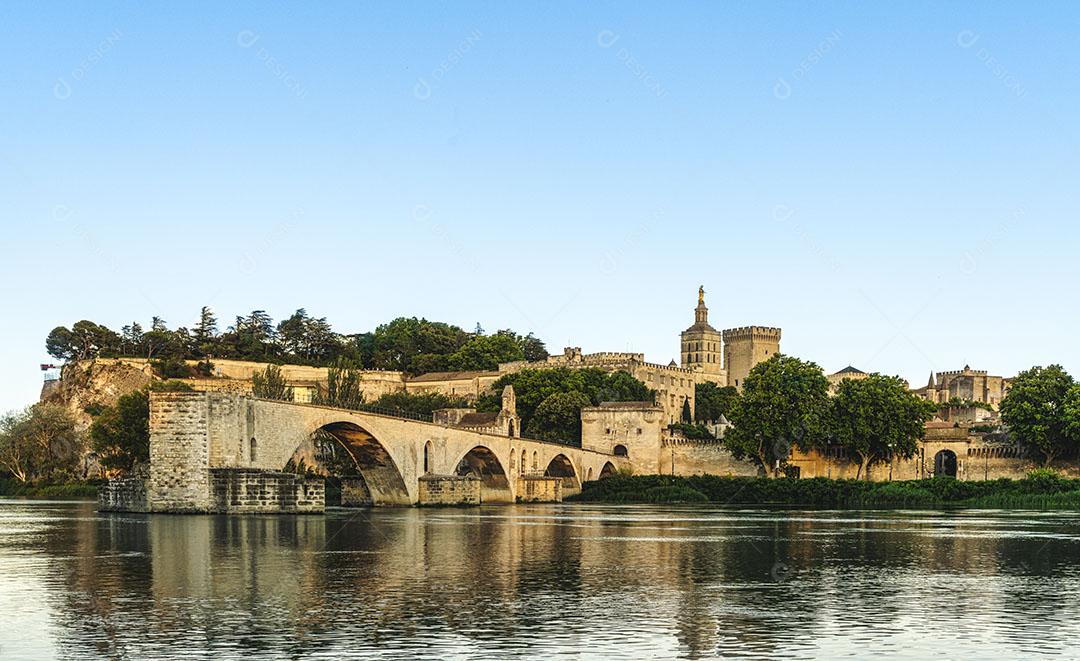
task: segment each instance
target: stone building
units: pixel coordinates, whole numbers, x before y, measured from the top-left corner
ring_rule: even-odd
[[[520,418],[517,413],[515,392],[512,386],[508,385],[502,391],[502,407],[498,413],[477,412],[475,408],[453,408],[439,409],[433,412],[433,423],[462,428],[483,433],[496,434],[502,436],[515,437],[520,435],[521,431]]]
[[[845,380],[859,380],[867,378],[869,374],[850,365],[834,373],[826,376],[829,383],[830,394],[835,394],[841,382]]]
[[[658,472],[662,432],[668,421],[662,407],[652,402],[603,402],[599,406],[583,408],[581,412],[582,432],[582,448],[628,458],[637,472],[648,474]]]
[[[750,326],[724,330],[722,334],[724,346],[724,365],[727,371],[727,385],[733,386],[741,391],[748,375],[753,366],[770,358],[780,352],[781,329],[761,326]]]
[[[1000,376],[990,376],[986,370],[973,370],[966,364],[963,369],[932,374],[926,387],[916,390],[916,394],[931,402],[946,403],[954,399],[988,404],[996,410],[1008,390],[1009,380]]]
[[[722,385],[727,385],[727,374],[723,367],[722,334],[708,323],[708,310],[704,302],[704,287],[699,287],[698,304],[695,310],[695,323],[681,333],[681,363],[684,368],[699,369],[703,372],[717,377],[716,381]]]

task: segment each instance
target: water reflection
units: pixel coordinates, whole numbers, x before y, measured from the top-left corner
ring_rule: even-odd
[[[575,658],[652,658],[896,656],[974,656],[1005,659],[1067,651],[1080,628],[1080,517],[1073,514],[966,512],[797,512],[561,506],[501,507],[466,510],[375,510],[334,512],[326,516],[256,517],[98,515],[90,503],[0,502],[0,601],[13,607],[0,624],[0,657],[13,658],[187,657],[192,658],[291,658],[351,655],[380,658],[521,658],[564,653]]]

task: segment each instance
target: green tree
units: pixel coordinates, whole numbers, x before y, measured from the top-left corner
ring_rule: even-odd
[[[339,360],[334,366],[328,369],[327,382],[319,387],[314,398],[315,404],[340,408],[357,409],[363,404],[363,393],[360,387],[361,373],[354,365],[344,360]]]
[[[478,410],[493,412],[500,410],[501,404],[500,394],[506,385],[512,385],[515,391],[517,411],[522,420],[523,428],[528,429],[533,416],[542,402],[552,395],[559,393],[580,393],[593,406],[605,401],[655,401],[655,393],[631,375],[624,372],[609,373],[596,368],[573,369],[565,367],[551,369],[527,369],[505,375],[496,381],[487,393],[478,398],[476,405]]]
[[[91,447],[98,456],[101,464],[106,470],[128,472],[138,464],[149,460],[149,392],[190,392],[193,388],[180,381],[170,380],[152,383],[150,388],[129,393],[120,397],[114,405],[105,408],[94,418],[89,431]]]
[[[89,431],[92,449],[97,453],[102,467],[112,471],[130,471],[137,463],[149,461],[149,400],[148,391],[142,390],[121,396],[113,406],[108,407],[93,419]]]
[[[261,398],[284,401],[293,401],[293,389],[287,385],[280,366],[274,365],[268,365],[265,370],[255,372],[252,377],[253,396]]]
[[[199,320],[193,331],[193,341],[194,347],[200,357],[213,354],[215,341],[217,337],[218,329],[217,320],[209,306],[203,306],[200,311]]]
[[[500,331],[490,336],[480,335],[474,336],[459,349],[448,357],[448,365],[450,370],[471,371],[495,371],[500,363],[523,360],[525,356],[524,350],[519,339],[510,331]]]
[[[525,428],[527,436],[543,440],[547,440],[580,446],[581,438],[581,409],[592,404],[588,397],[581,392],[571,391],[554,393],[544,399],[538,407]]]
[[[834,442],[847,449],[860,459],[857,478],[863,476],[869,479],[868,468],[872,463],[890,461],[895,457],[910,458],[917,452],[919,440],[924,436],[924,423],[932,418],[936,409],[935,405],[920,398],[909,390],[905,381],[899,378],[872,374],[861,380],[848,379],[842,380],[832,401],[832,432]]]
[[[689,401],[689,399],[684,399],[681,414],[680,421],[684,424],[690,425],[693,421],[693,418]]]
[[[711,422],[719,420],[721,416],[728,416],[738,397],[738,390],[732,386],[721,387],[711,382],[704,382],[695,385],[695,422]]]
[[[1039,451],[1044,456],[1044,465],[1049,467],[1056,457],[1075,453],[1080,436],[1074,432],[1068,413],[1069,395],[1074,386],[1074,379],[1059,365],[1044,367],[1037,366],[1022,372],[1014,379],[1000,406],[1001,415],[1010,432],[1021,444]]]
[[[374,366],[380,369],[395,370],[415,374],[420,372],[414,364],[416,357],[424,355],[448,356],[463,346],[472,337],[459,327],[439,322],[435,322],[414,318],[399,318],[377,327],[374,333]]]
[[[829,384],[819,365],[780,354],[775,355],[754,366],[745,380],[743,392],[729,418],[733,425],[724,436],[724,444],[736,458],[751,458],[767,473],[774,471],[779,464],[786,461],[793,446],[805,450],[822,445],[828,436],[830,408],[828,394]]]
[[[7,414],[0,422],[0,464],[21,482],[43,479],[72,477],[82,448],[82,439],[71,416],[65,408],[57,404],[39,403],[19,412]]]
[[[466,402],[458,398],[452,398],[438,392],[418,393],[410,393],[401,391],[382,395],[373,403],[374,407],[396,412],[430,419],[435,410],[446,408],[458,408],[466,406]]]

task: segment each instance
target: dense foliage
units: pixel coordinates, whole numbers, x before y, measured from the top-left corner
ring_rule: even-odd
[[[581,494],[571,499],[589,502],[622,503],[705,503],[725,505],[776,505],[822,507],[938,507],[948,505],[1001,508],[1057,507],[1080,508],[1080,480],[1062,478],[1050,472],[1036,471],[1023,480],[961,481],[948,477],[896,482],[870,482],[862,480],[798,479],[779,479],[709,476],[633,476],[619,475],[584,484]]]
[[[20,411],[11,412],[0,418],[0,472],[8,474],[21,483],[43,480],[74,479],[81,452],[83,441],[75,426],[74,420],[65,408],[56,404],[40,403]]]
[[[276,324],[265,311],[255,310],[248,315],[236,317],[232,325],[219,333],[217,320],[210,308],[203,307],[194,326],[169,329],[164,320],[154,316],[148,331],[135,321],[117,332],[89,320],[78,321],[70,328],[61,326],[52,330],[46,339],[47,353],[60,360],[76,360],[97,357],[140,357],[153,360],[159,374],[168,379],[193,375],[183,360],[199,360],[201,365],[193,371],[208,372],[209,363],[213,358],[328,366],[344,361],[358,368],[397,370],[413,374],[435,371],[460,370],[493,370],[502,362],[522,360],[541,360],[548,355],[543,342],[531,334],[522,336],[508,329],[486,336],[479,327],[471,333],[453,325],[416,318],[399,318],[379,326],[372,332],[348,335],[335,332],[325,317],[315,318],[302,309]]]
[[[1076,457],[1080,448],[1080,386],[1060,365],[1053,365],[1044,368],[1037,366],[1020,373],[1014,380],[1000,407],[1002,418],[1016,441],[1040,453],[1048,467],[1057,457]]]
[[[421,418],[430,419],[435,410],[447,408],[458,408],[467,406],[466,402],[459,398],[452,398],[438,392],[414,393],[401,391],[385,394],[371,403],[371,409],[378,411],[386,411]]]
[[[924,423],[933,418],[936,406],[912,393],[901,378],[872,374],[862,379],[844,379],[839,385],[837,393],[831,402],[832,415],[830,443],[845,448],[859,459],[858,476],[867,475],[868,467],[874,462],[887,462],[894,458],[910,458],[917,452],[919,440],[924,436]]]
[[[597,405],[603,402],[634,401],[654,401],[655,393],[639,380],[624,372],[608,372],[595,368],[576,369],[560,367],[541,370],[523,370],[503,376],[494,383],[490,393],[481,396],[477,403],[478,410],[494,412],[500,410],[501,404],[500,394],[506,385],[512,385],[516,395],[517,411],[526,435],[573,444],[581,444],[580,409],[584,406]],[[548,399],[553,398],[543,410],[539,409]],[[568,419],[572,410],[577,421]],[[540,418],[533,422],[538,413]],[[579,396],[570,397],[572,393]]]
[[[827,379],[818,365],[785,355],[777,354],[753,367],[745,381],[743,392],[731,410],[730,422],[735,426],[724,435],[724,443],[736,458],[747,458],[755,462],[762,470],[770,472],[787,459],[794,446],[804,451],[827,444],[830,430],[830,405]]]
[[[721,416],[727,417],[738,398],[738,390],[732,386],[721,387],[711,382],[704,382],[695,385],[695,400],[694,421],[699,422],[714,422],[719,420]]]
[[[265,370],[255,372],[252,377],[252,392],[255,397],[283,401],[293,401],[293,390],[287,384],[280,367],[276,365],[268,365]]]

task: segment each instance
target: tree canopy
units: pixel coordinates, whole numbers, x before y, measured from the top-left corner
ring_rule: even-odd
[[[204,305],[192,329],[181,327],[171,330],[163,319],[154,316],[148,331],[137,321],[124,325],[118,333],[89,320],[81,320],[70,327],[55,327],[46,338],[46,351],[59,360],[71,361],[97,357],[136,357],[152,359],[165,378],[185,376],[191,371],[182,361],[187,360],[208,361],[213,358],[323,366],[331,366],[344,359],[357,368],[396,370],[412,374],[451,370],[464,371],[496,369],[499,363],[522,360],[543,360],[548,354],[543,343],[531,333],[523,336],[506,328],[488,336],[477,325],[477,332],[469,333],[454,325],[417,318],[399,318],[378,326],[374,331],[350,335],[337,333],[325,317],[314,317],[302,308],[276,324],[266,311],[258,310],[239,316],[222,333],[212,310]]]
[[[868,477],[868,466],[875,462],[888,461],[895,457],[910,458],[917,452],[919,440],[924,436],[924,424],[934,416],[937,406],[920,398],[909,390],[905,381],[898,377],[872,374],[863,379],[846,379],[840,382],[836,395],[832,400],[832,442],[847,449],[860,460],[858,476]]]
[[[1045,367],[1037,366],[1022,372],[1012,380],[1010,388],[1000,406],[1002,419],[1015,439],[1021,444],[1042,453],[1046,467],[1057,457],[1075,455],[1080,444],[1080,388],[1071,376],[1058,364]]]
[[[583,406],[596,405],[606,401],[655,401],[655,392],[626,372],[609,372],[595,368],[576,369],[565,367],[539,370],[527,369],[505,375],[493,384],[490,392],[481,396],[477,403],[478,410],[497,411],[501,408],[500,394],[506,385],[512,385],[515,390],[517,411],[526,435],[544,434],[545,439],[580,444],[580,410]],[[533,419],[544,402],[553,396],[576,392],[582,396],[578,398],[558,397],[544,411],[545,417],[533,424]],[[575,424],[563,423],[571,404],[577,405]],[[544,426],[557,423],[557,430],[549,433],[544,431]]]
[[[44,479],[68,479],[74,476],[83,441],[75,426],[74,420],[65,408],[57,404],[39,403],[17,412],[11,412],[0,418],[0,470],[10,474],[21,482],[26,482]]]
[[[698,422],[713,422],[719,420],[721,416],[727,417],[738,398],[738,390],[733,386],[719,386],[711,382],[703,382],[695,385],[695,401],[694,420]]]
[[[786,460],[792,447],[808,450],[823,444],[828,437],[830,404],[828,394],[829,383],[819,365],[781,354],[777,354],[754,366],[745,380],[743,391],[729,417],[734,426],[724,436],[724,444],[736,458],[751,458],[766,472],[773,471],[777,464]]]

